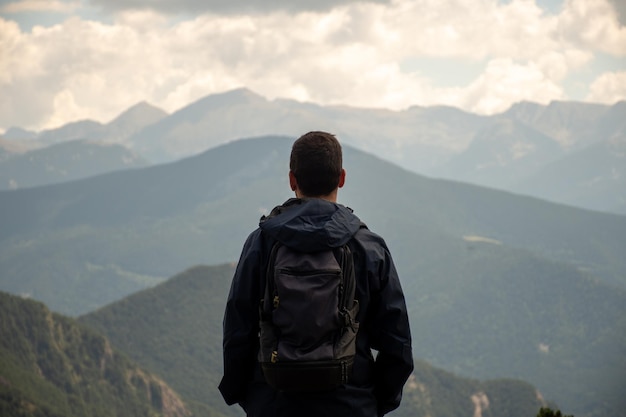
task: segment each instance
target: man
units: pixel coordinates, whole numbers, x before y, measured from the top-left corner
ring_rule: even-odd
[[[269,216],[261,218],[259,228],[250,234],[244,246],[232,283],[224,317],[224,375],[219,388],[227,404],[239,403],[249,416],[318,416],[381,416],[399,407],[403,387],[413,368],[410,331],[403,292],[389,251],[383,239],[365,227],[352,210],[336,202],[338,190],[344,185],[346,173],[342,166],[341,146],[333,135],[323,132],[309,132],[293,143],[290,161],[289,183],[296,197],[275,208]],[[310,393],[277,392],[266,383],[257,358],[259,347],[259,302],[262,297],[269,252],[276,241],[299,252],[313,252],[348,244],[353,254],[356,274],[356,295],[360,308],[357,319],[360,324],[356,342],[356,355],[349,382],[334,390]],[[379,352],[374,358],[372,350]]]

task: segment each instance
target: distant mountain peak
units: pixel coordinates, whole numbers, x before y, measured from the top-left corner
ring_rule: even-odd
[[[39,133],[37,139],[43,143],[50,144],[77,139],[82,139],[94,137],[96,135],[101,131],[104,125],[96,121],[89,119],[85,119],[71,122],[57,128],[45,130]]]
[[[7,139],[14,140],[31,140],[36,138],[37,134],[36,132],[31,131],[18,127],[10,127],[2,136]]]
[[[152,105],[145,101],[141,101],[127,109],[110,122],[107,125],[124,125],[133,124],[139,121],[143,121],[145,126],[146,121],[155,122],[168,115],[168,113],[157,107]]]
[[[167,116],[167,112],[166,112],[160,108],[153,105],[144,100],[137,103],[129,108],[124,112],[119,116],[121,116],[124,114],[130,113],[150,111],[156,111],[161,113]]]
[[[528,119],[530,115],[539,116],[545,113],[562,112],[574,112],[594,110],[602,110],[608,108],[608,106],[604,104],[581,102],[583,101],[573,101],[553,100],[546,104],[529,101],[521,101],[513,104],[504,114]]]
[[[535,102],[525,100],[512,104],[509,108],[505,113],[513,113],[521,111],[536,110],[545,108],[545,105]]]
[[[254,102],[266,102],[269,100],[247,88],[243,87],[227,91],[208,95],[200,99],[186,107],[183,109],[202,107],[212,108],[213,107],[221,107]]]
[[[223,94],[235,95],[246,96],[254,96],[259,97],[261,96],[252,90],[246,87],[240,87],[234,89],[225,91]]]

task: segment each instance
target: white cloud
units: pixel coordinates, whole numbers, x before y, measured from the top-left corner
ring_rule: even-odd
[[[378,21],[377,27],[390,34],[387,46],[393,53],[403,55],[408,53],[430,56],[449,56],[482,59],[489,56],[504,56],[519,59],[527,59],[547,50],[551,50],[558,46],[558,40],[554,39],[556,20],[552,17],[542,16],[542,10],[531,0],[514,0],[504,5],[488,0],[421,0],[417,1],[396,1],[394,7],[381,9],[382,15],[372,15],[372,19]]]
[[[132,10],[144,10],[148,9],[168,13],[190,12],[195,13],[219,13],[231,14],[266,13],[276,11],[321,11],[330,9],[339,5],[364,1],[362,0],[267,0],[256,2],[245,0],[179,0],[175,1],[169,0],[92,0],[93,3],[108,9],[125,11]],[[387,3],[387,0],[364,0],[372,3]]]
[[[0,127],[19,126],[29,128],[53,127],[78,118],[92,118],[105,122],[138,101],[146,100],[171,112],[208,94],[245,86],[269,98],[284,97],[321,103],[401,109],[411,105],[446,104],[481,113],[500,112],[521,99],[545,103],[555,99],[567,99],[561,83],[572,71],[588,65],[597,49],[621,53],[620,41],[625,28],[613,25],[617,20],[606,0],[588,0],[594,6],[581,6],[581,0],[568,0],[561,15],[546,15],[533,0],[513,0],[504,5],[492,0],[393,0],[390,4],[345,2],[329,11],[290,13],[282,11],[253,15],[228,15],[204,14],[188,20],[172,21],[165,15],[150,10],[116,13],[111,24],[72,17],[52,27],[35,26],[31,32],[22,32],[15,23],[0,18]],[[421,71],[404,72],[399,63],[411,58],[454,57],[457,72],[465,70],[457,62],[485,62],[484,71],[468,84],[441,88],[438,79],[428,78]],[[599,79],[591,97],[611,83]],[[607,31],[593,31],[603,21]],[[573,29],[577,25],[586,29],[578,35]],[[585,22],[584,14],[589,12],[593,22]]]
[[[534,61],[542,73],[549,79],[556,81],[562,81],[572,71],[580,68],[589,63],[593,58],[593,54],[589,51],[578,49],[565,49],[563,50],[551,50],[537,56]]]
[[[10,14],[26,12],[44,12],[71,13],[80,8],[80,1],[74,1],[70,2],[58,0],[22,0],[20,1],[11,2],[4,5],[0,6],[0,12],[3,13]]]
[[[587,100],[600,103],[613,104],[621,100],[626,100],[626,71],[621,72],[611,72],[602,74],[591,84],[589,93]]]
[[[497,59],[489,62],[484,73],[468,87],[464,91],[462,95],[462,107],[478,113],[491,114],[506,110],[513,103],[523,100],[531,101],[545,104],[552,100],[563,99],[564,95],[561,87],[553,80],[547,77],[537,64],[531,62],[525,65],[517,63],[510,59]]]
[[[620,24],[615,7],[607,0],[565,0],[564,9],[559,19],[559,32],[567,39],[573,43],[600,50],[618,56],[626,56],[626,28]]]

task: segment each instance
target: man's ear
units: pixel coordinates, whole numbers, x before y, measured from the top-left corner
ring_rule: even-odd
[[[340,188],[344,186],[345,182],[346,173],[345,169],[342,168],[340,175],[338,186],[338,188]]]
[[[294,173],[290,169],[289,174],[289,180],[290,186],[292,191],[296,191],[298,187],[297,181]]]

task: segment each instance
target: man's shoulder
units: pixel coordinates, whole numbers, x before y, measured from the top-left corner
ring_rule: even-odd
[[[261,228],[256,228],[249,234],[243,246],[243,252],[247,254],[255,253],[259,254],[264,251],[268,244],[268,238],[267,234],[263,232]]]
[[[259,227],[258,227],[249,233],[247,241],[248,240],[258,240],[262,238],[263,236],[263,232],[261,228]]]
[[[371,249],[379,250],[380,249],[387,249],[387,244],[383,237],[370,229],[362,222],[362,225],[356,233],[354,234],[353,239],[355,241],[366,250]]]
[[[379,240],[384,241],[384,240],[381,235],[371,230],[365,223],[361,222],[361,224],[359,228],[354,235],[354,238],[358,240],[358,239],[365,240]]]

